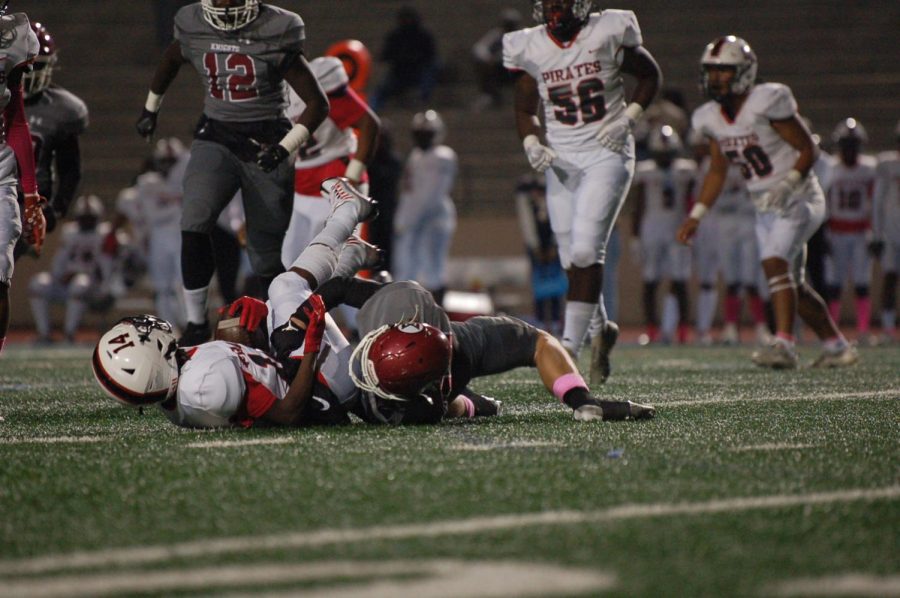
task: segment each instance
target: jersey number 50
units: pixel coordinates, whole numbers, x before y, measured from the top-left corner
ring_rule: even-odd
[[[754,175],[758,177],[763,177],[772,173],[773,167],[769,158],[765,152],[761,147],[754,145],[747,145],[740,154],[737,150],[729,150],[725,152],[726,155],[732,163],[739,166],[745,179],[751,179]],[[740,160],[742,155],[745,160]]]
[[[605,101],[603,95],[604,87],[602,81],[596,78],[582,80],[574,87],[568,84],[548,88],[549,99],[557,109],[554,110],[554,115],[557,121],[563,124],[573,126],[579,123],[579,115],[582,123],[587,124],[601,120],[606,115]]]
[[[252,57],[242,54],[222,54],[209,52],[204,55],[204,65],[209,83],[209,92],[211,96],[217,99],[229,101],[244,101],[258,97],[257,81],[255,67]],[[220,83],[220,73],[224,76],[225,82],[224,87]]]

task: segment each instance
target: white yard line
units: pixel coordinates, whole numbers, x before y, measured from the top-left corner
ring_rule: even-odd
[[[443,559],[423,561],[330,561],[307,563],[236,565],[156,571],[102,573],[7,582],[0,589],[0,596],[34,597],[98,596],[125,593],[140,593],[249,587],[262,588],[276,584],[320,582],[322,587],[304,589],[303,596],[340,598],[361,597],[377,598],[406,597],[426,598],[540,596],[551,594],[577,594],[607,590],[615,585],[615,576],[601,572],[556,566],[549,564],[503,561],[460,561]],[[295,596],[297,591],[283,590],[268,594],[276,596]]]
[[[77,437],[61,436],[59,437],[36,437],[10,438],[0,439],[0,444],[6,445],[21,444],[86,444],[110,441],[111,437],[95,436],[83,436]]]
[[[627,504],[595,511],[552,511],[439,521],[427,523],[363,528],[325,529],[264,536],[250,536],[200,540],[167,545],[124,547],[14,560],[0,561],[0,575],[33,574],[60,570],[143,564],[223,554],[243,554],[259,550],[276,550],[317,547],[326,545],[476,534],[538,526],[610,522],[633,519],[732,512],[860,501],[900,499],[900,485],[881,488],[865,488],[794,495],[778,495],[729,498],[690,503]]]
[[[859,398],[872,399],[900,399],[900,389],[889,389],[878,391],[844,392],[819,394],[811,393],[803,395],[783,396],[768,395],[764,396],[746,396],[705,399],[666,401],[659,401],[654,404],[659,408],[713,404],[761,402],[800,402],[834,400]],[[651,398],[631,398],[639,402],[647,401],[653,403]]]
[[[223,448],[249,446],[289,444],[295,442],[295,439],[291,437],[277,437],[275,438],[263,438],[240,440],[219,440],[192,442],[184,446],[191,448]]]
[[[900,575],[878,576],[860,573],[847,573],[839,575],[816,578],[802,578],[785,581],[770,587],[769,591],[772,595],[787,596],[852,596],[895,597],[900,596]]]
[[[487,443],[479,444],[461,444],[447,447],[448,450],[467,451],[488,451],[500,449],[540,448],[547,447],[555,447],[564,446],[563,443],[546,441],[512,441],[510,442]]]
[[[730,448],[727,450],[734,452],[761,451],[799,450],[803,449],[812,448],[819,446],[814,444],[799,444],[777,443],[768,443],[766,444],[739,446]]]

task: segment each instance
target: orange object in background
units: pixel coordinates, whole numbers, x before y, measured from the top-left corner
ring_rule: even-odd
[[[371,54],[364,44],[358,40],[348,39],[339,41],[333,44],[326,50],[325,55],[339,58],[342,62],[350,81],[350,87],[359,94],[363,93],[370,77],[372,59]]]

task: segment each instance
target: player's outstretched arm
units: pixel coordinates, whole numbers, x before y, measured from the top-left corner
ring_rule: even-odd
[[[163,97],[171,84],[175,79],[181,67],[186,61],[181,50],[180,43],[176,40],[169,45],[164,52],[158,64],[151,83],[146,102],[136,126],[137,133],[149,141],[155,131],[157,120]]]
[[[710,166],[702,184],[700,193],[690,213],[679,228],[676,234],[676,239],[683,244],[689,244],[696,231],[700,221],[714,203],[724,186],[729,166],[728,160],[715,140],[710,139]]]

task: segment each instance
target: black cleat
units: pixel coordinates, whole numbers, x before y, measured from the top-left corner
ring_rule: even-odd
[[[178,342],[179,347],[189,347],[202,344],[210,340],[212,336],[209,321],[207,320],[201,324],[197,324],[192,322],[188,322]]]
[[[615,401],[595,400],[590,403],[585,404],[573,411],[574,419],[578,421],[591,421],[596,420],[611,421],[652,419],[655,415],[655,407],[640,404],[629,401]]]
[[[619,327],[615,322],[607,321],[604,325],[603,329],[600,334],[591,339],[590,381],[592,385],[596,385],[605,383],[609,376],[611,371],[610,354],[617,341],[619,334]]]

